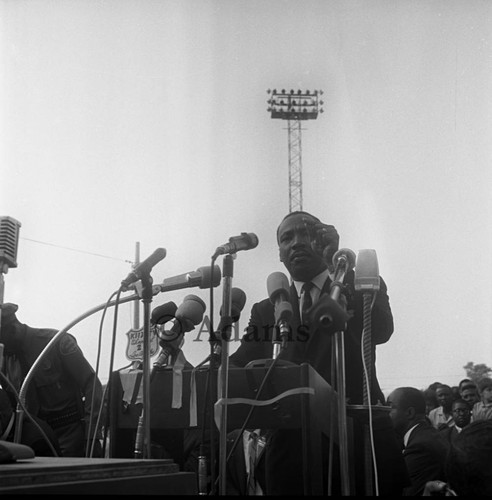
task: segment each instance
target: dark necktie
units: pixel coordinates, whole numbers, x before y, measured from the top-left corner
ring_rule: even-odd
[[[311,294],[311,290],[314,285],[312,282],[305,282],[302,288],[302,292],[301,296],[302,300],[302,311],[301,318],[304,324],[308,324],[308,316],[307,311],[312,307],[313,303]]]

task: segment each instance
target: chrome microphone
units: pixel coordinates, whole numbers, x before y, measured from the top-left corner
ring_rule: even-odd
[[[378,291],[380,288],[380,279],[377,255],[375,250],[371,249],[364,249],[359,251],[356,262],[355,268],[354,287],[355,291],[370,292]]]
[[[12,217],[6,216],[0,216],[0,266],[3,264],[11,268],[17,267],[17,257],[19,234],[21,223]],[[1,266],[0,271],[1,273]]]

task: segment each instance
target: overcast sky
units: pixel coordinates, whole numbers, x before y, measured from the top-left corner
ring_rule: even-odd
[[[396,329],[390,341],[377,349],[377,375],[385,392],[403,384],[422,388],[437,380],[454,386],[466,375],[463,366],[470,361],[492,366],[491,289],[492,31],[492,2],[484,0],[311,0],[0,0],[0,215],[16,218],[21,225],[16,267],[5,274],[4,301],[19,304],[18,318],[31,326],[61,329],[108,299],[131,270],[138,242],[141,261],[161,246],[168,254],[151,272],[155,282],[208,265],[216,247],[242,232],[254,232],[260,240],[257,248],[236,254],[233,284],[246,292],[247,302],[238,326],[245,328],[252,304],[267,296],[266,281],[270,272],[286,270],[278,259],[275,229],[289,209],[287,122],[269,117],[266,89],[323,90],[324,113],[302,125],[303,208],[338,228],[341,246],[355,250],[376,249],[380,273],[387,283]],[[100,313],[79,322],[71,329],[91,364],[96,363]],[[114,368],[126,367],[127,332],[133,328],[134,304],[120,306]],[[188,333],[182,350],[194,365],[210,352],[206,338],[196,339],[196,331]],[[209,291],[195,288],[155,295],[152,308],[171,300],[178,304],[191,292],[203,298],[210,314]],[[113,310],[104,321],[101,380],[108,379]],[[214,293],[214,317],[218,319],[223,287]]]

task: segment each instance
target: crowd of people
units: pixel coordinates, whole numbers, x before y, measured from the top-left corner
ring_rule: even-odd
[[[288,286],[277,294],[254,303],[240,346],[229,358],[229,366],[244,368],[259,360],[275,360],[277,364],[298,365],[307,363],[333,388],[344,393],[347,408],[374,407],[384,411],[374,411],[370,424],[373,446],[374,479],[378,496],[491,495],[492,489],[492,379],[485,378],[477,383],[465,378],[455,387],[436,382],[427,388],[398,387],[385,398],[378,381],[376,370],[376,346],[389,341],[395,331],[387,286],[383,278],[372,279],[367,294],[357,293],[358,284],[353,266],[346,265],[349,255],[339,253],[339,236],[335,227],[304,211],[289,212],[281,221],[276,232],[280,260],[288,272]],[[41,370],[35,375],[27,403],[36,416],[51,429],[51,439],[63,456],[83,456],[99,437],[90,432],[95,428],[88,416],[94,415],[92,409],[101,405],[102,387],[94,371],[82,354],[74,338],[67,332],[47,357]],[[228,483],[228,494],[300,496],[312,494],[309,473],[305,475],[305,432],[297,428],[246,429],[238,437],[232,432],[227,444],[241,442],[240,452],[234,455],[234,480]],[[54,335],[56,331],[34,329],[20,323],[15,314],[18,306],[2,304],[0,342],[5,344],[6,363],[3,368],[9,378],[8,387],[18,387],[36,358]],[[365,445],[367,416],[351,421],[351,447],[354,476],[350,478],[350,490],[353,495],[368,496],[367,452]],[[322,495],[344,495],[343,464],[338,453],[340,444],[323,434],[320,440]],[[254,462],[244,464],[249,442],[257,436],[262,449]],[[336,341],[341,322],[343,326],[343,350]],[[279,342],[273,343],[271,337],[283,332]],[[10,417],[0,422],[8,427]],[[344,367],[341,381],[339,365]]]

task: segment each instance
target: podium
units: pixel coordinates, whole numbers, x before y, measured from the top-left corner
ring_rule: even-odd
[[[271,404],[255,407],[246,428],[277,429],[300,429],[302,433],[305,483],[310,487],[308,494],[322,494],[321,435],[331,436],[335,441],[338,434],[337,421],[336,393],[326,381],[307,363],[299,365],[292,364],[275,366],[262,390],[259,400],[272,400]],[[207,367],[197,370],[182,370],[181,408],[172,408],[173,395],[177,389],[172,367],[153,372],[150,387],[150,406],[151,440],[164,450],[164,455],[155,458],[170,457],[182,467],[184,463],[183,446],[186,432],[194,431],[199,432],[204,422],[204,412],[209,404],[206,400],[207,377],[211,374]],[[110,450],[113,457],[133,457],[135,435],[142,404],[135,401],[129,401],[129,392],[134,393],[125,381],[126,373],[113,372],[110,408]],[[227,418],[227,431],[241,428],[251,408],[251,404],[233,402],[237,398],[254,401],[268,369],[268,363],[273,360],[266,360],[263,365],[251,364],[244,368],[230,367],[228,381]],[[217,382],[217,372],[213,377],[213,384]],[[195,391],[190,383],[194,380]],[[124,384],[127,389],[123,395]]]

